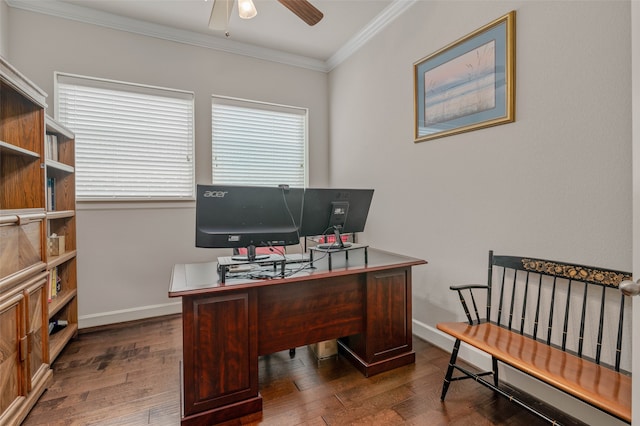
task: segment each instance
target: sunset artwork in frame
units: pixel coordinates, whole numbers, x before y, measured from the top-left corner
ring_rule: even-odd
[[[515,10],[457,41],[420,60],[414,64],[414,101],[415,119],[414,140],[419,142],[515,121]]]

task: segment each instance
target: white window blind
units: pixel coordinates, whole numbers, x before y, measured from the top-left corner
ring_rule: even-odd
[[[193,199],[194,186],[193,144],[194,136],[194,94],[189,92],[84,77],[58,73],[56,77],[57,105],[56,110],[59,120],[76,134],[76,192],[78,200],[154,200]]]
[[[216,184],[233,184],[274,186],[285,184],[294,187],[305,187],[306,181],[307,109],[299,108],[214,96],[212,100],[212,182]]]

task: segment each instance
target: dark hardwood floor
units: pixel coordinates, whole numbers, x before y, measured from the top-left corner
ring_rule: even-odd
[[[245,417],[226,425],[434,425],[544,425],[543,421],[472,381],[463,381],[452,384],[444,404],[439,399],[444,372],[448,363],[449,353],[414,337],[415,364],[368,378],[363,376],[345,360],[339,357],[317,362],[312,352],[305,347],[298,348],[295,358],[290,359],[288,350],[260,358],[260,391],[264,399],[264,413]],[[179,315],[131,323],[80,334],[64,351],[54,364],[54,381],[27,418],[23,425],[179,425],[180,413],[179,369],[182,352],[181,320]],[[576,424],[573,420],[564,418],[564,424]]]

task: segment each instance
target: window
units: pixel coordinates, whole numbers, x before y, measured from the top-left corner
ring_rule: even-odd
[[[57,104],[56,109],[59,120],[76,133],[76,191],[78,200],[153,200],[194,199],[194,164],[193,160],[194,120],[194,94],[188,92],[58,73],[56,77]]]
[[[212,101],[212,183],[217,184],[258,185],[273,186],[284,184],[294,187],[305,187],[307,182],[306,161],[307,129],[308,109],[269,104],[223,97],[213,96]]]

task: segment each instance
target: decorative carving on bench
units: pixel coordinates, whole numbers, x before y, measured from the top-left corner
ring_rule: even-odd
[[[622,281],[632,279],[631,275],[614,271],[605,271],[576,265],[559,263],[535,259],[522,258],[522,262],[524,270],[532,271],[549,275],[606,285],[617,288]]]

